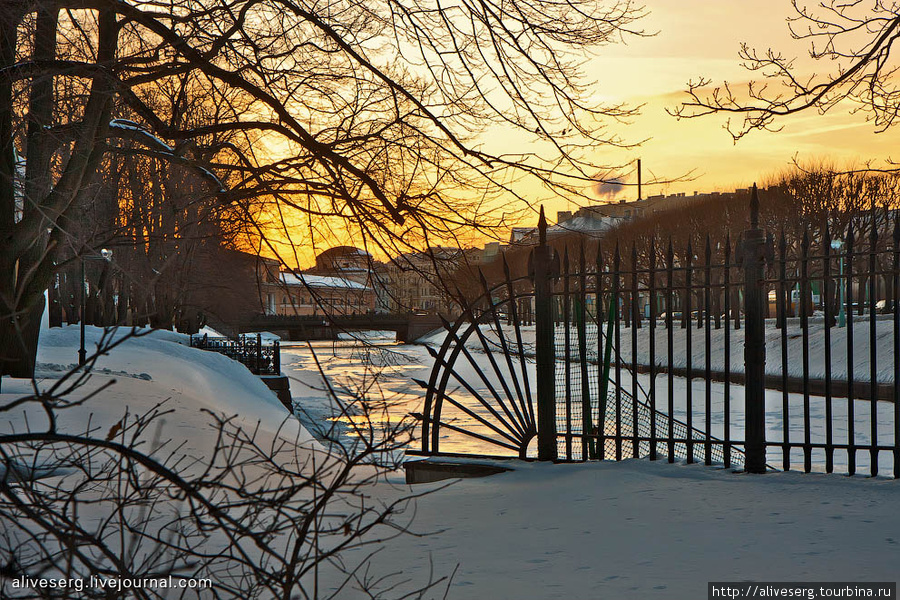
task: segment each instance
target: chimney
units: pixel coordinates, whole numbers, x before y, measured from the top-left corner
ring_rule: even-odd
[[[641,201],[642,197],[642,184],[641,163],[641,159],[637,159],[637,175],[638,191],[638,195],[637,200]]]

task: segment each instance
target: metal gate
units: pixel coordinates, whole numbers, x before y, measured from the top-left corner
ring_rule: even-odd
[[[879,452],[900,473],[897,390],[900,325],[898,264],[900,233],[895,220],[890,248],[876,243],[888,220],[873,221],[869,247],[854,246],[852,224],[844,252],[835,249],[827,224],[817,245],[823,253],[813,254],[808,236],[793,251],[782,235],[778,245],[759,228],[759,200],[754,186],[748,227],[737,244],[728,239],[698,249],[654,242],[625,251],[600,245],[589,259],[583,245],[557,254],[547,242],[543,210],[538,224],[539,242],[530,255],[527,276],[512,277],[505,261],[502,282],[490,284],[481,276],[481,295],[465,303],[463,315],[452,324],[446,322],[447,335],[439,348],[430,350],[435,362],[428,381],[419,381],[426,393],[421,419],[421,455],[473,454],[564,461],[642,457],[722,465],[758,473],[772,467],[835,470],[835,453],[842,453],[848,474],[858,472],[857,452],[868,453],[868,473],[879,474]],[[862,390],[851,366],[843,379],[836,378],[835,339],[841,336],[835,308],[849,315],[847,356],[853,356],[853,328],[866,327],[869,359],[879,357],[874,339],[887,336],[891,341],[890,369],[869,369],[870,379]],[[824,379],[810,370],[811,338],[824,337]],[[866,315],[850,298],[866,288]],[[863,428],[857,422],[864,412],[869,416]],[[791,291],[804,301],[790,303]],[[810,289],[821,290],[815,302]]]

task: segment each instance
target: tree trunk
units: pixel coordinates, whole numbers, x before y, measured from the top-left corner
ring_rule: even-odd
[[[22,218],[34,218],[39,211],[40,204],[50,191],[50,161],[52,153],[51,140],[47,130],[53,119],[53,76],[40,76],[32,81],[27,120],[26,160],[24,176]],[[45,305],[43,293],[26,292],[30,279],[37,276],[34,271],[47,256],[47,225],[41,227],[39,235],[29,242],[27,249],[17,258],[16,306],[17,320],[6,334],[15,336],[5,347],[13,349],[16,354],[13,375],[19,377],[33,377],[39,338],[41,319]],[[39,61],[54,60],[56,52],[57,22],[58,9],[53,5],[47,3],[39,5],[34,42],[34,59]],[[46,284],[40,288],[48,289]]]
[[[0,356],[0,373],[19,378],[33,378],[42,315],[46,302],[42,296],[41,300],[18,317],[10,320],[0,328],[0,348],[3,352]]]
[[[0,80],[0,339],[5,357],[7,373],[12,370],[20,377],[32,377],[45,293],[56,271],[54,259],[61,236],[57,221],[66,218],[76,198],[85,194],[91,184],[103,152],[101,144],[108,126],[113,89],[101,75],[94,78],[72,153],[55,185],[51,186],[49,165],[52,151],[45,126],[52,123],[53,97],[53,76],[40,76],[33,81],[28,109],[27,159],[22,219],[16,224],[15,198],[12,175],[15,171],[12,126],[14,114],[9,81]],[[33,56],[37,60],[53,60],[55,56],[58,7],[50,3],[39,5]],[[16,25],[21,15],[13,15],[14,9],[5,7],[0,12],[0,68],[13,64],[15,57]],[[98,31],[98,63],[105,63],[114,59],[117,34],[115,15],[111,10],[100,10]]]
[[[17,377],[30,377],[34,360],[25,336],[20,336],[18,331],[29,332],[33,329],[27,326],[29,314],[19,313],[16,300],[19,263],[14,252],[0,250],[0,373]],[[17,201],[20,197],[16,190],[17,170],[17,159],[14,142],[14,109],[11,78],[0,75],[0,249],[11,248],[15,225],[20,217]],[[4,4],[0,14],[0,69],[8,68],[15,63],[15,54],[17,27],[21,15],[15,7]]]
[[[118,285],[119,294],[116,306],[116,321],[117,325],[129,325],[131,324],[128,319],[128,309],[131,303],[130,291],[130,287],[120,275]]]

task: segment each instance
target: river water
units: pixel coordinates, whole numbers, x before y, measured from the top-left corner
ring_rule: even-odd
[[[282,371],[291,378],[291,389],[298,415],[306,427],[321,439],[355,442],[368,439],[382,439],[391,431],[413,449],[421,448],[419,424],[411,415],[422,412],[425,391],[415,380],[428,381],[434,362],[424,345],[395,343],[392,332],[367,334],[363,341],[350,339],[334,342],[286,343],[282,347]],[[441,451],[495,455],[510,453],[475,438],[449,434],[441,443]],[[782,392],[767,391],[766,404],[767,440],[780,441],[783,435]],[[714,382],[709,385],[713,408],[711,434],[721,438],[724,433],[724,384]],[[732,439],[743,439],[743,387],[732,385],[730,389]],[[893,444],[893,404],[878,402],[878,444]],[[790,394],[790,440],[800,443],[803,438],[803,394]],[[855,403],[855,426],[857,443],[867,443],[870,429],[870,404],[866,399]],[[846,399],[833,399],[834,442],[845,443],[848,435]],[[810,420],[813,440],[824,439],[825,419],[825,399],[812,397],[810,403]],[[694,401],[694,426],[704,423],[703,405],[707,382],[696,379],[691,384]],[[675,377],[676,416],[684,421],[687,380]],[[454,398],[476,412],[480,409],[477,400],[458,385],[453,386]],[[491,433],[483,426],[456,410],[456,422],[476,432]],[[879,456],[880,475],[891,474],[893,456],[883,450]],[[471,365],[461,365],[468,383],[487,396],[486,387],[475,380]],[[846,471],[847,453],[838,449],[835,453],[835,472]],[[489,356],[473,352],[473,359],[485,372],[493,369]],[[656,386],[659,402],[665,404],[667,376],[658,376]],[[782,467],[782,451],[777,447],[769,449],[769,464]],[[858,451],[857,465],[860,472],[868,472],[869,452]],[[815,450],[813,454],[814,470],[824,469],[824,450]],[[790,461],[796,466],[802,466],[802,450],[793,449]],[[649,376],[638,375],[639,385],[645,390],[649,388]],[[533,386],[534,364],[529,359],[526,367]],[[631,391],[630,375],[624,378],[626,390]],[[499,352],[494,354],[495,362],[502,363],[504,358]]]

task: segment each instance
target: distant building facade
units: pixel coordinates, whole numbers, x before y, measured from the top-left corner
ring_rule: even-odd
[[[329,276],[315,275],[308,272],[298,273],[283,272],[280,276],[280,287],[277,314],[288,316],[327,315],[346,315],[365,314],[375,310],[375,294],[373,288],[365,284],[345,278]]]
[[[749,195],[749,189],[738,189],[733,192],[721,192],[701,193],[695,192],[691,195],[683,193],[651,195],[646,198],[631,201],[623,200],[580,208],[572,216],[576,218],[593,216],[598,218],[617,219],[621,221],[631,221],[654,214],[670,210],[678,210],[688,208],[693,204],[714,198],[729,199],[743,195]]]
[[[192,265],[206,267],[193,269],[189,280],[185,285],[183,308],[176,324],[180,331],[193,332],[205,324],[226,331],[235,324],[242,323],[259,314],[276,314],[279,285],[279,261],[250,253],[208,244],[195,248],[192,258]],[[221,273],[228,273],[224,278]]]
[[[361,249],[351,246],[337,246],[324,251],[317,255],[315,267],[306,271],[311,274],[338,277],[370,285],[375,263],[371,254]]]
[[[380,281],[385,291],[381,309],[390,313],[424,312],[452,317],[459,313],[458,305],[446,288],[448,283],[461,266],[481,259],[482,250],[462,250],[457,248],[439,247],[432,247],[423,252],[404,254],[387,262],[379,272]]]
[[[549,240],[569,234],[578,234],[592,238],[601,238],[607,233],[618,226],[668,210],[681,210],[713,198],[728,199],[743,195],[749,195],[749,189],[738,189],[733,192],[694,193],[690,195],[684,193],[652,195],[638,200],[624,200],[582,207],[575,211],[568,210],[557,212],[556,224],[548,227],[547,234]],[[537,227],[513,227],[510,236],[510,245],[533,245],[538,243]]]

